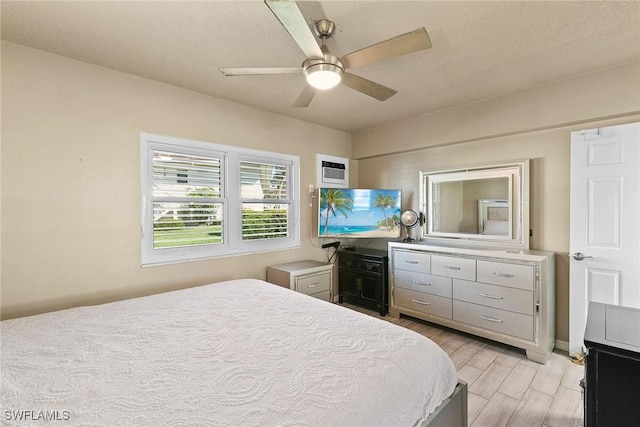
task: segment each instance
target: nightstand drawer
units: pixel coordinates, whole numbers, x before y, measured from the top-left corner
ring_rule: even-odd
[[[430,273],[430,254],[421,253],[416,251],[408,251],[396,250],[394,253],[394,268],[397,269],[417,272],[422,273]]]
[[[404,308],[410,309],[419,312],[433,315],[449,319],[452,319],[452,300],[448,298],[427,294],[406,289],[395,288],[393,293],[395,305]]]
[[[533,315],[533,292],[529,291],[501,286],[455,279],[453,281],[453,295],[454,299],[496,308],[528,315]]]
[[[451,298],[452,294],[452,279],[450,278],[439,276],[402,270],[395,270],[394,285],[396,287],[427,293],[444,297]]]
[[[476,260],[472,259],[436,255],[432,255],[431,260],[431,273],[438,275],[455,278],[474,281],[476,278]]]
[[[330,302],[330,290],[326,290],[321,292],[310,295],[312,297],[325,301]]]
[[[534,276],[534,266],[488,261],[483,261],[479,260],[477,267],[477,281],[487,283],[529,290],[533,290]]]
[[[304,293],[308,295],[316,294],[330,289],[331,281],[331,276],[329,272],[324,272],[320,273],[312,274],[298,277],[296,280],[296,290],[299,292]]]

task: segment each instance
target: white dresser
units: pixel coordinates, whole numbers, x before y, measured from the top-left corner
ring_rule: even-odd
[[[267,282],[273,283],[326,301],[331,301],[331,295],[333,272],[333,264],[310,260],[304,260],[295,262],[271,266],[267,268]]]
[[[458,248],[409,243],[389,243],[389,314],[398,318],[401,313],[521,348],[525,350],[528,358],[540,363],[545,363],[555,344],[555,306],[554,253],[539,251],[512,251]]]

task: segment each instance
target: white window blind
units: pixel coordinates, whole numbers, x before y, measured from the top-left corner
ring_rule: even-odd
[[[142,219],[142,264],[147,265],[194,260],[299,247],[299,192],[298,188],[299,160],[297,156],[286,155],[204,142],[141,133]]]
[[[247,161],[241,161],[240,165],[242,209],[242,240],[285,238],[289,236],[289,206],[292,202],[289,194],[288,181],[289,169],[288,165],[269,162]]]
[[[153,248],[163,248],[223,243],[222,229],[223,225],[223,202],[221,198],[221,157],[197,155],[158,150],[153,150],[152,158],[153,176]]]

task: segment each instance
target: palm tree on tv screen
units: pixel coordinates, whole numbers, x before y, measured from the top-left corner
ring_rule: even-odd
[[[324,234],[328,235],[328,223],[330,214],[337,216],[337,211],[347,218],[348,216],[348,212],[351,212],[353,208],[353,200],[350,194],[343,194],[343,191],[339,189],[327,189],[320,192],[320,204],[321,210],[326,208],[325,227]]]
[[[386,208],[393,207],[395,204],[395,200],[388,194],[381,193],[377,193],[373,206],[382,209],[385,220],[385,225],[387,229],[391,228],[389,225],[388,218],[386,212]]]

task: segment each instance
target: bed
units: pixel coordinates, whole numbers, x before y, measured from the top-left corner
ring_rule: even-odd
[[[245,279],[219,283],[96,306],[82,307],[1,322],[2,376],[1,380],[2,424],[19,425],[55,418],[65,425],[240,426],[421,426],[466,426],[466,384],[459,383],[452,361],[434,342],[408,329],[259,280]]]
[[[478,229],[480,234],[500,236],[500,235],[511,236],[510,228],[511,224],[509,218],[511,217],[509,205],[509,201],[500,199],[478,199]]]

